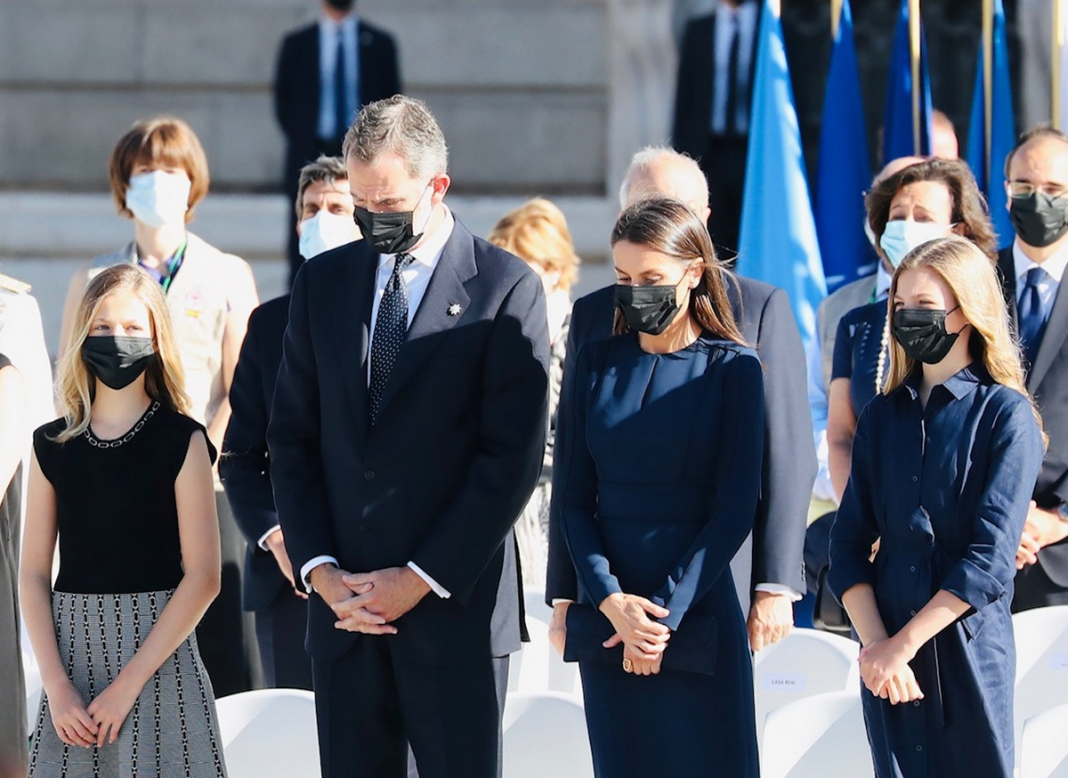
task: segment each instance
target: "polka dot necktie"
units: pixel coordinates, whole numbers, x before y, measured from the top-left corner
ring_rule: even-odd
[[[376,423],[380,411],[383,392],[401,346],[404,341],[408,325],[408,292],[402,276],[403,271],[414,259],[411,255],[397,253],[393,270],[384,291],[376,318],[371,353],[371,371],[369,387],[369,411],[371,424]]]

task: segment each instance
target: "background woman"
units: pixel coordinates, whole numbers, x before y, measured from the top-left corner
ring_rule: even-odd
[[[524,584],[537,588],[544,588],[547,547],[547,532],[556,423],[572,304],[570,289],[577,279],[580,260],[576,253],[565,217],[556,205],[544,198],[536,198],[505,215],[491,231],[488,241],[522,258],[539,276],[545,287],[551,352],[549,370],[549,414],[550,426],[542,472],[539,482],[516,526]]]
[[[848,611],[861,642],[864,713],[878,778],[960,775],[1011,778],[1013,769],[1013,697],[1015,657],[1010,611],[1016,551],[1043,454],[1042,431],[1024,385],[1018,349],[1010,334],[1001,288],[987,256],[970,241],[953,237],[932,241],[907,255],[895,274],[891,289],[893,336],[886,393],[876,396],[861,414],[855,438],[850,479],[831,534],[829,584]],[[873,561],[869,561],[872,544],[878,537],[881,546]]]
[[[560,523],[579,582],[579,602],[567,607],[565,658],[579,661],[596,775],[600,777],[728,775],[739,778],[758,775],[751,662],[745,623],[728,565],[753,525],[760,480],[764,422],[763,377],[755,352],[743,345],[726,297],[722,275],[704,225],[684,204],[663,199],[640,202],[623,212],[612,233],[617,282],[617,337],[585,346],[578,355],[573,391],[560,404],[567,434],[558,442],[556,466],[562,489],[551,520]]]
[[[211,469],[214,451],[203,426],[189,417],[181,366],[163,295],[157,282],[140,268],[125,264],[105,269],[92,280],[72,321],[71,347],[59,366],[58,392],[65,416],[35,431],[21,582],[23,612],[42,676],[44,692],[34,738],[30,772],[32,776],[165,775],[221,776],[225,774],[211,687],[198,654],[194,628],[219,590],[220,558]],[[52,564],[58,537],[61,567],[52,587]]]
[[[891,273],[911,250],[935,238],[957,233],[973,242],[994,262],[997,251],[996,238],[981,194],[967,165],[957,160],[932,159],[909,167],[878,182],[867,197],[868,220],[883,259]],[[884,301],[873,299],[872,303],[849,312],[840,320],[835,340],[827,419],[828,465],[834,490],[839,501],[849,476],[850,456],[857,416],[876,393],[885,375],[889,331],[887,327],[887,307]]]

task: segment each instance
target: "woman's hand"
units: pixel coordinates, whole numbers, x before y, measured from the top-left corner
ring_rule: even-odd
[[[134,684],[124,680],[121,673],[107,688],[90,703],[87,710],[97,727],[96,742],[98,746],[115,742],[125,719],[134,706],[141,689]]]
[[[649,618],[666,618],[669,614],[668,610],[640,596],[620,593],[614,593],[603,600],[598,608],[609,620],[617,632],[603,644],[605,648],[611,648],[622,642],[633,650],[636,655],[645,660],[656,660],[666,647],[671,634],[670,628]]]
[[[883,640],[875,641],[861,649],[859,659],[862,678],[866,687],[874,694],[895,704],[923,699],[923,694],[908,663],[915,656],[899,639],[890,638]]]
[[[67,745],[89,748],[97,739],[98,728],[92,717],[87,711],[80,694],[69,681],[65,679],[57,690],[46,690],[46,693],[54,727],[60,740]]]
[[[553,612],[550,623],[548,636],[551,643],[562,657],[565,651],[566,637],[566,614],[570,602],[561,602],[553,605]]]
[[[629,646],[624,645],[623,658],[624,656],[624,670],[635,675],[654,675],[659,674],[661,668],[663,653],[661,653],[654,659],[650,660],[645,658],[639,653]],[[626,670],[628,659],[630,664],[630,669]]]

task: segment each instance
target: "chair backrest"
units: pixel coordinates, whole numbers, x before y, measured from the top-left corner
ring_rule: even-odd
[[[548,636],[548,623],[536,619],[528,618],[527,623],[531,641],[522,645],[522,651],[512,655],[509,676],[509,692],[535,693],[546,691],[553,691],[581,695],[581,686],[579,682],[576,663],[565,663],[550,642]]]
[[[289,778],[319,778],[320,768],[314,699],[312,692],[292,689],[267,689],[241,693],[220,698],[216,704],[227,769],[230,778],[261,778],[272,774]]]
[[[527,618],[528,629],[532,621],[538,621],[548,625],[551,619],[553,611],[552,607],[546,604],[544,591],[540,590],[525,590],[524,595],[524,605]]]
[[[1022,735],[1018,749],[1020,763],[1019,778],[1068,778],[1068,738],[1064,737],[1068,729],[1068,704],[1062,704],[1030,718],[1024,722]]]
[[[873,778],[874,771],[863,719],[859,691],[844,691],[811,696],[780,707],[769,713],[765,727],[761,758],[761,778]]]
[[[503,720],[503,778],[593,778],[593,768],[584,712],[581,703],[570,695],[552,692],[511,694],[507,697]]]
[[[859,696],[860,682],[858,659],[859,645],[852,640],[817,630],[794,628],[786,638],[756,653],[755,658],[754,677],[758,740],[761,736],[764,722],[769,713],[783,706],[811,696],[832,692],[847,691]]]
[[[1022,749],[1021,739],[1024,722],[1044,711],[1068,701],[1068,606],[1053,606],[1016,613],[1012,618],[1017,657],[1014,712],[1015,722],[1015,738],[1018,766]]]

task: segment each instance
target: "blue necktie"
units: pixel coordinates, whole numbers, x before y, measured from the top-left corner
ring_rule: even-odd
[[[1049,306],[1044,304],[1040,294],[1039,285],[1052,279],[1042,267],[1035,267],[1027,272],[1025,287],[1018,304],[1018,320],[1020,338],[1029,369],[1034,363],[1049,316]]]
[[[337,30],[338,36],[334,79],[335,95],[335,138],[343,139],[348,129],[350,118],[348,108],[348,91],[346,87],[346,78],[344,33],[340,26]]]
[[[397,253],[393,270],[384,290],[375,321],[371,353],[371,367],[369,387],[369,414],[372,425],[377,421],[384,389],[400,349],[405,339],[408,325],[408,309],[409,299],[406,285],[402,277],[403,271],[414,259],[411,255]]]

